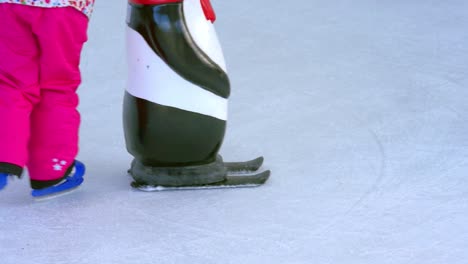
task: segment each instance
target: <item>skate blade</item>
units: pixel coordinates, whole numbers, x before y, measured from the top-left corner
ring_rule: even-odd
[[[137,189],[144,192],[153,192],[174,191],[195,190],[202,190],[223,189],[248,188],[258,187],[259,186],[263,184],[245,184],[243,185],[216,185],[194,186],[183,186],[179,187],[163,186],[159,186],[143,185],[135,187],[133,187]]]
[[[67,196],[68,195],[75,192],[76,191],[80,188],[80,186],[76,186],[76,187],[66,190],[58,192],[40,196],[32,196],[33,200],[36,202],[41,202],[51,200],[53,200],[59,197]]]

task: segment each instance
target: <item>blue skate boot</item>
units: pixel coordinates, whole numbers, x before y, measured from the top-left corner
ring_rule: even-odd
[[[21,178],[23,171],[21,167],[11,163],[1,162],[0,163],[0,190],[4,189],[8,183],[8,178],[14,179],[12,178],[16,177],[19,179]]]
[[[7,183],[7,177],[10,175],[5,173],[0,173],[0,190],[4,189],[6,187]]]
[[[85,166],[82,162],[75,160],[74,167],[71,173],[58,183],[49,187],[44,188],[40,189],[34,189],[31,194],[34,198],[42,198],[54,196],[73,190],[80,186],[84,180],[83,177],[85,173]]]
[[[20,179],[22,177],[20,176],[8,173],[0,173],[0,191],[5,188],[8,184],[8,178],[12,179],[16,178]]]

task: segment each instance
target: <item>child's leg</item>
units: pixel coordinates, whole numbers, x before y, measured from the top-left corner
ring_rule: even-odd
[[[0,4],[0,16],[1,20],[0,33],[0,173],[14,174],[19,176],[27,161],[27,147],[30,130],[29,123],[30,114],[35,103],[37,103],[40,96],[38,84],[39,63],[38,62],[39,54],[37,46],[37,42],[31,31],[30,25],[35,16],[35,10],[29,7],[13,4]]]
[[[88,18],[73,8],[54,8],[50,9],[43,9],[43,14],[38,22],[33,28],[39,42],[41,52],[40,63],[40,78],[41,100],[34,110],[31,119],[31,131],[30,154],[28,166],[32,188],[42,188],[54,184],[66,175],[73,164],[78,151],[78,132],[80,120],[80,116],[77,110],[78,98],[76,91],[81,81],[79,65],[82,47],[87,38],[87,30]]]

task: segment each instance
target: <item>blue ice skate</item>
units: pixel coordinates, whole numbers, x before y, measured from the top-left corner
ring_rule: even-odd
[[[0,173],[0,190],[2,190],[7,184],[7,179],[9,175],[9,174],[4,173]]]
[[[61,182],[53,186],[41,189],[36,189],[31,192],[32,196],[38,198],[46,197],[51,196],[57,195],[64,192],[70,191],[78,187],[84,181],[83,177],[85,173],[85,165],[79,161],[75,160],[74,171]]]

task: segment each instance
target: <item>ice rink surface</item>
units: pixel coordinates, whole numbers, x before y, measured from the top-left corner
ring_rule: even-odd
[[[144,264],[148,263],[177,264],[298,264],[343,263],[460,264],[468,262],[468,3],[463,0],[372,1],[368,0],[226,1],[212,0],[218,19],[215,24],[224,51],[232,85],[227,132],[221,153],[226,160],[246,160],[262,154],[267,159],[264,168],[273,170],[272,178],[264,187],[244,189],[145,193],[131,190],[126,172],[132,158],[125,150],[121,116],[126,77],[125,34],[126,3],[122,1],[98,0],[89,28],[89,40],[83,53],[82,66],[84,82],[80,89],[82,119],[80,160],[87,164],[88,172],[83,186],[74,193],[50,201],[34,202],[30,196],[28,179],[12,182],[0,195],[0,264],[52,263],[57,264]]]

